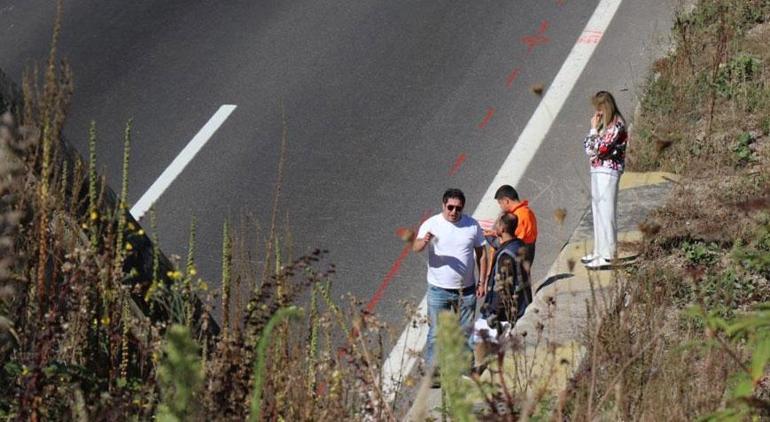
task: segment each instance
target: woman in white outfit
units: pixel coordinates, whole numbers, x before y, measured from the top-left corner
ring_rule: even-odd
[[[617,235],[616,214],[618,183],[624,167],[627,134],[625,121],[617,107],[614,97],[608,91],[599,91],[592,98],[592,103],[596,111],[591,119],[591,131],[584,140],[585,151],[589,158],[591,167],[591,196],[594,232],[594,248],[592,253],[582,258],[581,262],[589,269],[598,269],[610,267],[616,255],[616,239]]]

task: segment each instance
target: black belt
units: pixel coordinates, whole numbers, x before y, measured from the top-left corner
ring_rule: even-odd
[[[446,291],[452,293],[456,293],[461,290],[461,294],[462,296],[466,296],[471,294],[475,294],[476,288],[475,286],[469,286],[462,289],[446,288],[445,288],[438,286],[432,285],[432,286]]]

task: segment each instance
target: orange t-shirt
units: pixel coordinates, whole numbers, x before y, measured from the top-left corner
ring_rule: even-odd
[[[518,220],[518,224],[515,232],[515,236],[520,239],[526,244],[535,244],[537,237],[537,223],[535,215],[528,205],[528,201],[521,201],[521,202],[512,209],[508,210],[508,212],[514,214]]]

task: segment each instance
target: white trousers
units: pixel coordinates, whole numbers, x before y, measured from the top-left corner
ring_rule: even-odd
[[[594,241],[594,248],[593,252],[594,256],[599,256],[603,258],[611,259],[616,257],[617,232],[616,213],[618,186],[620,177],[620,173],[616,171],[607,169],[591,169],[591,198],[593,219]]]

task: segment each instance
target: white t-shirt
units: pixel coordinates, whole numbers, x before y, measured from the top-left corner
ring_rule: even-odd
[[[428,283],[442,288],[455,289],[464,288],[475,284],[475,273],[474,248],[485,246],[486,244],[482,229],[476,220],[464,214],[457,223],[448,222],[442,214],[437,214],[425,221],[420,227],[417,236],[418,240],[424,238],[427,232],[432,233],[434,237],[428,246],[428,262],[427,279]]]

